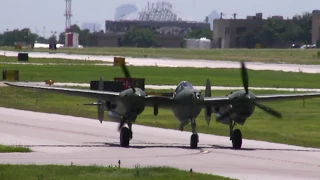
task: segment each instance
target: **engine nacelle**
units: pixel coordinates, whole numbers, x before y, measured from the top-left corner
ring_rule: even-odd
[[[239,124],[243,125],[245,122],[247,118],[251,116],[255,108],[254,106],[223,106],[219,108],[215,108],[216,115],[217,119],[222,115],[226,113],[230,114],[229,115],[224,117],[224,118],[218,120],[218,122],[222,123],[223,124],[230,124],[231,119],[232,120]]]
[[[118,113],[122,115],[125,114],[129,114],[132,116],[137,116],[141,114],[144,110],[145,109],[144,98],[146,95],[146,93],[142,90],[138,88],[135,88],[135,93],[132,88],[124,90],[120,94],[120,98],[118,101],[119,104],[121,104],[121,108],[117,107],[117,110],[122,113]]]
[[[116,113],[112,112],[113,111],[108,111],[107,115],[109,120],[110,120],[114,122],[120,122],[121,120],[121,116]]]

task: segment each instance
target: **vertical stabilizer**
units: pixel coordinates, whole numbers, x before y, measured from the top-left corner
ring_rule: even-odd
[[[205,109],[205,119],[208,125],[210,124],[212,111],[212,107],[210,106],[206,106]],[[211,97],[211,84],[209,79],[207,79],[205,91],[205,97]]]
[[[104,84],[102,76],[100,76],[99,86],[98,89],[99,91],[103,91],[104,89]]]
[[[211,84],[209,79],[207,79],[205,93],[205,97],[211,97]]]

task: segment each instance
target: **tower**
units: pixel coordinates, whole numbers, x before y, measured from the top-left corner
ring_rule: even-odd
[[[71,1],[73,0],[65,0],[66,4],[65,14],[64,15],[66,18],[65,27],[65,31],[68,32],[70,31],[71,21],[72,14],[71,11],[71,3],[72,5]]]

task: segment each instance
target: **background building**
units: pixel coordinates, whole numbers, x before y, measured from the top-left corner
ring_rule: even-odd
[[[172,4],[167,2],[157,2],[155,3],[149,3],[145,8],[140,11],[135,12],[123,16],[117,21],[105,21],[105,34],[101,33],[96,33],[92,35],[91,40],[91,46],[107,46],[116,47],[120,46],[121,39],[125,33],[131,26],[135,26],[139,28],[147,28],[151,29],[154,33],[157,41],[160,47],[181,47],[183,43],[183,35],[187,33],[190,30],[207,28],[210,29],[210,22],[204,22],[184,21],[177,13],[173,12]]]
[[[312,13],[312,44],[320,44],[319,42],[320,38],[320,10],[314,10]]]
[[[263,17],[262,13],[256,13],[256,15],[254,16],[247,16],[246,19],[222,19],[222,18],[214,20],[213,37],[213,43],[214,47],[219,48],[241,48],[241,44],[240,46],[237,41],[243,33],[247,32],[260,31],[261,31],[264,24],[267,20],[268,19],[263,19]],[[287,23],[289,24],[293,22],[292,19],[285,19],[284,20],[282,16],[273,16],[270,18],[283,20],[283,23]],[[277,42],[272,46],[275,47],[282,47],[286,46],[288,47],[290,43],[288,42]]]

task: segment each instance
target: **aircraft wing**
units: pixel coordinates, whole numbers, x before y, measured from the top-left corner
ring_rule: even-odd
[[[210,105],[208,106],[220,106],[225,105],[232,104],[233,100],[232,100],[225,96],[221,97],[204,97],[204,105],[206,106]]]
[[[171,109],[174,103],[174,101],[173,97],[163,96],[158,96],[152,95],[146,97],[145,104],[147,106],[153,107],[155,104],[158,105],[158,108],[169,109]],[[220,106],[225,105],[232,104],[233,100],[228,99],[227,97],[205,97],[204,100],[204,106]]]
[[[309,93],[291,94],[279,94],[261,95],[256,95],[256,97],[255,101],[258,102],[264,102],[282,100],[290,100],[303,99],[320,97],[320,93],[315,92],[313,93]],[[214,105],[218,106],[232,104],[233,101],[232,100],[227,98],[228,97],[205,97],[204,101],[205,103],[205,105],[216,106]]]
[[[174,101],[173,97],[164,96],[150,95],[148,96],[146,96],[145,101],[145,105],[150,107],[154,107],[155,104],[156,106],[157,104],[158,108],[167,109],[171,109],[173,105]]]
[[[22,82],[16,83],[10,83],[6,82],[3,84],[20,88],[33,89],[44,91],[54,92],[57,93],[70,95],[83,97],[97,99],[109,99],[111,100],[117,97],[118,97],[119,93],[115,92],[105,91],[100,91],[81,89],[64,88],[56,87],[45,86],[35,85],[29,85],[26,83],[20,83]]]
[[[291,100],[302,99],[313,98],[320,97],[320,93],[314,92],[316,93],[310,93],[292,94],[279,94],[261,95],[256,95],[256,100],[254,101],[261,102],[275,101],[280,100]]]

